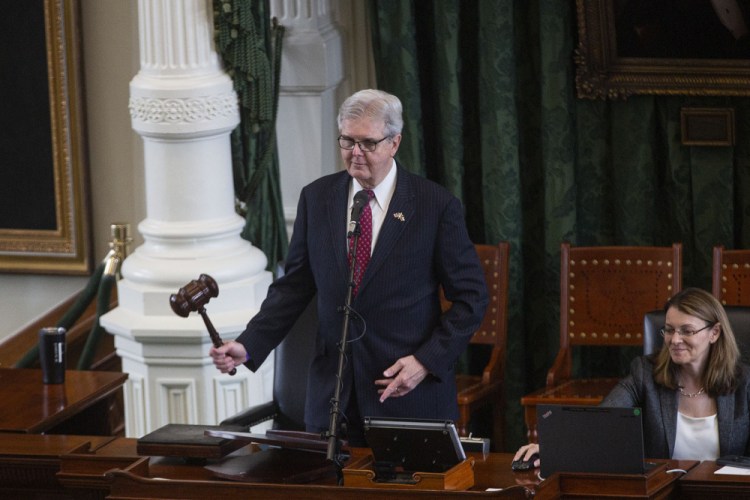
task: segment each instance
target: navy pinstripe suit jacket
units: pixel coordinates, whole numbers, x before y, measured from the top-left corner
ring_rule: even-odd
[[[346,408],[354,386],[360,415],[417,418],[457,419],[457,409],[454,364],[483,318],[488,299],[484,276],[473,244],[469,238],[460,201],[439,185],[398,167],[396,187],[369,263],[352,306],[363,320],[351,319],[348,339],[350,340],[341,396],[341,409]],[[246,366],[255,371],[283,338],[316,292],[319,323],[315,355],[309,372],[305,419],[308,431],[315,432],[328,429],[330,400],[333,395],[339,355],[336,346],[341,337],[348,276],[347,251],[347,207],[350,176],[343,171],[317,179],[302,190],[284,275],[272,284],[260,310],[237,340],[245,346],[251,358]],[[383,371],[399,358],[413,354],[431,372],[417,388],[405,396],[380,402],[374,381],[383,377]],[[441,284],[453,307],[441,316],[438,290]]]

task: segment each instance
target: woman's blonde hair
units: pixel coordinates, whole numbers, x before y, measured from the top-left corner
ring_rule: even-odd
[[[708,360],[703,375],[702,384],[708,394],[713,396],[730,393],[735,389],[737,381],[740,361],[740,352],[725,310],[719,301],[712,295],[704,290],[697,288],[686,288],[667,301],[664,311],[674,308],[683,313],[700,319],[711,325],[720,325],[720,334],[716,342],[709,346]],[[654,370],[654,381],[675,390],[678,386],[678,366],[671,361],[668,342],[665,342],[657,355]]]

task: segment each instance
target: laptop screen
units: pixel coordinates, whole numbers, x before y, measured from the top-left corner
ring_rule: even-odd
[[[540,449],[541,475],[544,479],[556,472],[590,472],[636,474],[645,473],[643,434],[641,408],[555,405],[537,405],[538,438]]]

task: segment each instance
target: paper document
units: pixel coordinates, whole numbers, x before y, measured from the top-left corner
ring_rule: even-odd
[[[715,474],[721,474],[742,475],[750,475],[750,469],[730,466],[725,466],[715,471]]]

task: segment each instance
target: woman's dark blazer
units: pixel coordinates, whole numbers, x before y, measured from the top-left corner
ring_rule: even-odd
[[[361,416],[385,416],[411,418],[454,419],[458,417],[454,364],[482,320],[488,301],[484,276],[474,245],[469,238],[461,202],[444,188],[398,166],[395,189],[368,266],[352,304],[353,311],[348,337],[349,341],[342,387],[341,408],[346,408],[351,395],[355,392]],[[343,314],[348,282],[347,244],[347,218],[350,177],[346,170],[320,178],[304,188],[301,193],[284,275],[273,283],[260,310],[237,340],[245,346],[251,358],[246,366],[255,370],[283,338],[316,293],[319,322],[315,356],[309,371],[305,418],[308,431],[327,430],[330,418],[330,401],[334,391],[339,355],[338,344],[342,335]],[[380,404],[375,380],[384,378],[383,371],[400,358],[413,354],[429,371],[429,376],[407,395],[388,399]],[[453,305],[447,313],[441,314],[439,295],[440,285]]]
[[[643,420],[645,453],[647,458],[671,458],[674,449],[676,432],[679,392],[655,383],[653,376],[653,357],[643,356],[635,359],[631,364],[630,374],[621,380],[615,388],[606,396],[600,405],[614,407],[640,407],[643,411]],[[734,393],[717,396],[720,455],[747,455],[750,451],[748,440],[750,436],[750,367],[742,364],[738,384]]]

